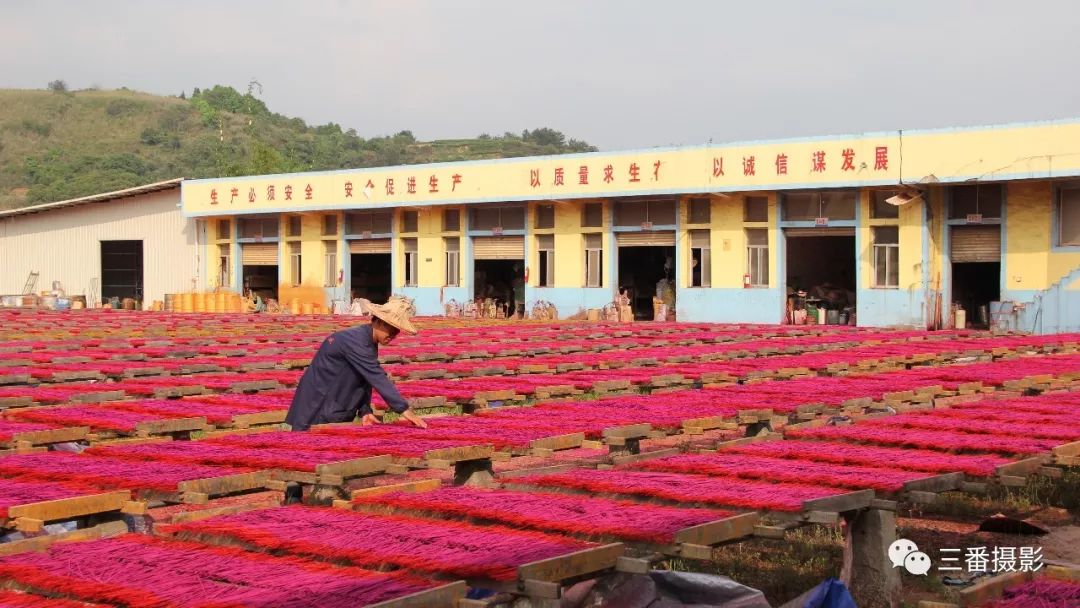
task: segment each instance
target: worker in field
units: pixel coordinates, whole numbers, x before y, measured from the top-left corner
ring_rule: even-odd
[[[525,311],[525,291],[526,283],[521,264],[514,264],[513,269],[513,277],[511,287],[513,294],[512,307],[513,305],[511,316],[515,318],[523,318]]]
[[[401,331],[414,335],[416,331],[409,318],[406,302],[392,301],[382,305],[368,304],[367,309],[372,318],[371,323],[336,332],[324,340],[301,379],[285,420],[294,431],[305,431],[315,424],[351,422],[359,415],[364,426],[379,423],[371,407],[372,391],[378,391],[389,408],[416,426],[426,428],[426,423],[410,409],[407,403],[381,366],[378,360],[378,347],[388,345]]]

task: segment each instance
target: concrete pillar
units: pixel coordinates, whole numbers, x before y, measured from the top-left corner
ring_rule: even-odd
[[[899,569],[893,568],[887,553],[889,547],[896,537],[895,512],[879,509],[868,509],[846,514],[844,561],[840,578],[848,587],[857,605],[861,608],[898,608],[900,599],[901,585]]]

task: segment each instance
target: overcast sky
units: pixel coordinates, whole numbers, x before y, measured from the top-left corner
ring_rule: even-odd
[[[919,0],[597,1],[540,0],[238,1],[0,1],[0,87],[43,88],[49,80],[63,79],[72,87],[131,88],[165,95],[223,83],[243,91],[253,77],[263,85],[262,98],[272,110],[317,124],[333,121],[366,137],[410,129],[420,139],[454,138],[548,126],[608,150],[683,144],[1080,117],[1080,1]]]

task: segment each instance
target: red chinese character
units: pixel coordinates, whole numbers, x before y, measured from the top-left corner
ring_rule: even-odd
[[[459,174],[452,174],[452,192],[456,191],[456,186],[462,182],[462,176]]]
[[[812,172],[823,172],[825,169],[825,151],[815,151],[812,156]]]
[[[216,189],[212,189],[210,193],[211,204],[214,205],[218,204],[218,194]]]
[[[614,180],[613,173],[613,166],[609,164],[604,167],[604,177],[603,179],[605,183],[610,183]]]
[[[875,148],[875,163],[874,170],[888,170],[888,148],[885,146],[880,146]]]
[[[370,191],[374,189],[374,184],[373,182],[370,178],[365,185],[365,189]]]
[[[776,175],[785,175],[788,173],[788,169],[787,164],[788,158],[786,154],[780,153],[782,154],[777,154],[775,162],[776,170]]]
[[[640,169],[636,162],[631,164],[629,168],[630,182],[638,182],[640,181],[639,177]]]
[[[416,177],[409,177],[407,180],[407,194],[416,194]]]
[[[719,177],[724,176],[723,161],[723,157],[715,158],[714,156],[713,161],[713,177]]]
[[[561,166],[555,169],[554,174],[555,175],[553,185],[559,186],[564,185],[564,170]]]
[[[291,185],[286,185],[285,190],[285,200],[292,200],[292,197],[293,189]]]
[[[588,185],[588,177],[589,173],[588,166],[584,165],[579,167],[579,185]]]
[[[345,198],[349,198],[353,197],[353,188],[354,188],[353,184],[350,179],[350,181],[345,182],[344,186],[345,192]]]
[[[394,178],[387,178],[385,186],[387,196],[388,195],[395,195],[394,188]]]
[[[535,188],[540,186],[540,173],[539,169],[531,169],[530,172],[530,186]]]
[[[659,173],[662,161],[658,160],[654,162],[654,181],[659,181]]]
[[[751,156],[742,158],[744,176],[752,176],[756,175],[755,162],[755,156],[751,155]]]
[[[313,190],[312,185],[308,184],[305,189],[305,199],[308,200],[312,200]]]
[[[435,175],[431,175],[429,179],[429,193],[438,193],[438,179]]]
[[[248,199],[250,203],[254,203],[256,200],[256,195],[255,188],[250,186],[248,195]]]
[[[276,198],[275,185],[268,185],[266,190],[267,194],[267,201],[274,201]]]
[[[854,169],[853,161],[855,156],[853,149],[847,148],[842,151],[843,160],[842,167],[841,166],[842,171],[853,171]]]
[[[230,203],[231,205],[238,196],[239,196],[239,192],[238,188],[234,187],[230,190],[231,197],[230,198]]]

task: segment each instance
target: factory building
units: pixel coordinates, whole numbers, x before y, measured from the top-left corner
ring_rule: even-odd
[[[175,212],[162,202],[161,213],[176,214],[168,248],[175,261],[166,289],[220,289],[255,292],[284,304],[301,299],[321,306],[363,298],[380,301],[395,293],[413,298],[421,315],[443,315],[448,303],[488,298],[512,313],[519,300],[527,311],[537,302],[551,302],[562,319],[605,307],[624,294],[636,319],[652,319],[658,290],[677,321],[800,323],[807,317],[862,326],[952,327],[956,322],[1048,333],[1080,329],[1080,120],[885,133],[320,172],[181,181]],[[0,244],[6,257],[22,244],[13,235],[44,231],[44,238],[60,242],[68,232],[21,210],[0,215]],[[9,292],[47,251],[26,250],[7,269]],[[158,272],[146,265],[144,299],[161,299],[149,275]],[[88,213],[82,230],[97,231],[99,219]],[[36,216],[63,212],[40,208]]]

